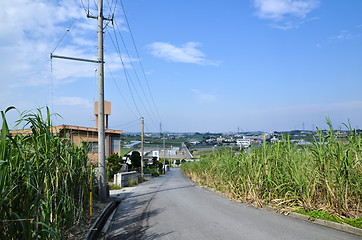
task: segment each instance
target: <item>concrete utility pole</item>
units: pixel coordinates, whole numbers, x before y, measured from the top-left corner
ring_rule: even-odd
[[[92,60],[80,58],[70,57],[55,55],[51,53],[49,58],[55,58],[87,62],[98,63],[98,160],[99,172],[98,177],[99,191],[99,195],[101,202],[106,202],[107,198],[106,185],[105,155],[105,134],[104,111],[104,72],[103,35],[103,20],[113,21],[113,19],[105,18],[103,16],[103,0],[98,0],[98,16],[96,17],[88,14],[87,17],[99,20],[98,21],[98,60]]]
[[[143,175],[144,161],[143,163],[144,157],[144,119],[142,116],[142,126],[141,141],[141,176],[143,179]]]
[[[166,173],[166,169],[165,162],[166,164],[165,159],[166,161],[165,156],[165,138],[163,141],[163,163],[164,173]]]
[[[104,58],[103,49],[103,0],[99,0],[98,3],[98,158],[99,174],[98,178],[99,182],[99,195],[101,202],[106,202],[107,198],[106,191],[106,179],[105,156],[105,135],[104,112],[104,71],[103,56]]]

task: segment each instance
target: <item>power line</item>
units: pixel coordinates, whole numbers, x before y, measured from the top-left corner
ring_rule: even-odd
[[[87,9],[86,10],[85,6],[83,2],[83,0],[80,0],[83,8],[85,12],[86,16],[89,12],[89,0],[88,3],[88,12]]]
[[[133,83],[133,81],[130,81],[139,99],[147,114],[150,118],[153,123],[156,127],[157,129],[157,125],[152,118],[152,117],[149,113],[146,106],[145,105],[140,95],[139,96],[139,91],[138,93],[137,89]],[[125,69],[126,74],[130,77],[128,78],[131,79],[127,70]]]
[[[129,127],[137,125],[135,124],[136,122],[138,126],[139,122],[140,119],[141,121],[141,118],[138,118],[138,119],[127,122],[119,125],[113,126],[111,127],[117,128],[127,126]],[[131,126],[128,126],[129,125]]]
[[[129,105],[124,96],[120,90],[116,81],[108,65],[106,64],[108,70],[114,83],[115,83],[117,89],[123,100],[128,108],[132,113],[132,114],[136,115],[132,109]]]
[[[114,21],[114,25],[115,25],[121,38],[122,42],[131,65],[134,71],[136,78],[147,103],[149,108],[150,109],[154,119],[157,123],[157,119],[155,115],[152,107],[150,104],[150,102],[145,92],[138,75],[135,67],[132,60],[131,59],[130,55],[124,40],[122,36],[121,32],[116,21]],[[116,36],[115,30],[113,28],[114,32],[115,36]],[[139,60],[140,62],[140,59]]]
[[[155,103],[152,93],[149,86],[148,80],[145,73],[143,66],[141,62],[141,59],[138,52],[135,42],[130,25],[124,8],[122,1],[120,1],[127,25],[130,32],[131,37],[133,42],[134,47],[137,54],[144,78],[146,82],[150,95],[158,116],[161,123],[161,118],[158,111],[157,106]]]
[[[117,43],[117,47],[116,45],[113,40],[113,39],[110,34],[109,31],[107,31],[108,35],[109,35],[111,40],[113,44],[116,49],[116,50],[119,55],[123,68],[125,76],[127,82],[128,88],[131,94],[132,99],[137,111],[141,117],[143,115],[140,112],[133,95],[131,88],[129,84],[129,80],[127,75],[125,65],[122,57],[120,51],[118,41]]]
[[[71,24],[66,30],[62,37],[54,49],[51,53],[55,53],[54,52],[58,47],[64,39],[67,34],[70,30],[70,29],[73,25],[76,20],[76,18],[74,18],[72,23]]]
[[[112,42],[118,53],[121,60],[127,83],[129,89],[135,106],[141,117],[143,115],[141,114],[134,98],[134,96],[131,89],[130,85],[130,81],[139,99],[147,114],[150,118],[153,123],[154,123],[156,127],[158,125],[155,123],[147,109],[147,108],[143,102],[141,97],[133,83],[129,74],[124,63],[118,42],[115,31],[114,31],[116,42],[117,43],[116,45],[109,31],[107,31],[108,35],[109,35]],[[152,110],[152,109],[153,108],[149,109]]]
[[[106,0],[107,3],[110,11],[109,14],[109,16],[114,16],[114,14],[116,10],[118,0],[115,1],[115,4],[114,1],[115,0],[112,0],[111,4],[109,4],[109,0]],[[113,3],[114,3],[114,7],[113,7]],[[112,7],[113,9],[112,11]]]

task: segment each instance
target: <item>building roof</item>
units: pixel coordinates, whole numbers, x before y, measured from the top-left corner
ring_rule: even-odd
[[[53,131],[54,133],[58,133],[65,129],[66,130],[72,130],[89,132],[93,132],[98,133],[98,128],[84,127],[80,126],[66,125],[62,124],[64,125],[61,125],[53,127]],[[29,134],[31,133],[31,129],[29,128],[27,129],[11,130],[10,133],[13,134]],[[105,133],[108,134],[122,134],[122,130],[119,130],[105,129]]]
[[[55,132],[59,133],[61,130],[66,129],[82,131],[93,132],[98,132],[98,128],[86,127],[77,126],[67,125],[63,125],[65,124],[54,127]],[[119,130],[105,129],[105,133],[111,133],[118,134],[122,134],[122,130]]]

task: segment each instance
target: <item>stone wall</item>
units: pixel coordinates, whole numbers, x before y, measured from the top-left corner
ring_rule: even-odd
[[[139,175],[138,172],[134,171],[130,172],[126,172],[118,173],[114,175],[114,184],[122,187],[126,187],[130,185],[130,182],[133,182],[133,184],[137,184],[138,182]]]

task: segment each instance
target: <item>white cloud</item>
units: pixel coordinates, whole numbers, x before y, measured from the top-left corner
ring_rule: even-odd
[[[297,28],[303,24],[309,21],[317,19],[318,18],[312,18],[302,21],[299,19],[306,19],[307,14],[319,6],[319,0],[254,0],[254,5],[257,10],[256,14],[259,18],[264,19],[269,19],[273,21],[271,27],[283,30],[288,30],[293,28]]]
[[[92,108],[92,106],[91,102],[87,99],[79,97],[55,97],[54,102],[55,105],[72,106],[76,106],[80,105],[88,108]]]
[[[305,18],[307,14],[317,7],[319,5],[319,1],[315,0],[303,0],[305,1],[299,0],[255,0],[254,3],[257,10],[257,15],[261,18],[277,20],[281,19],[287,15],[295,16],[301,18]]]
[[[197,100],[204,102],[215,102],[217,97],[212,94],[203,92],[197,89],[192,89],[190,90],[194,93],[194,97],[195,96]]]
[[[66,29],[60,25],[71,23],[72,19],[79,16],[80,9],[79,4],[76,0],[59,1],[31,0],[15,0],[11,1],[0,1],[0,14],[4,19],[0,23],[0,55],[7,58],[0,58],[0,63],[5,70],[0,81],[0,85],[9,87],[30,86],[41,86],[50,83],[50,65],[49,54],[54,48]]]
[[[204,53],[196,48],[202,45],[197,42],[188,42],[184,44],[179,47],[173,45],[169,43],[161,42],[154,42],[146,47],[151,50],[152,55],[159,58],[169,61],[173,62],[192,63],[202,65],[219,65],[219,63],[215,61],[211,61],[206,59]]]

